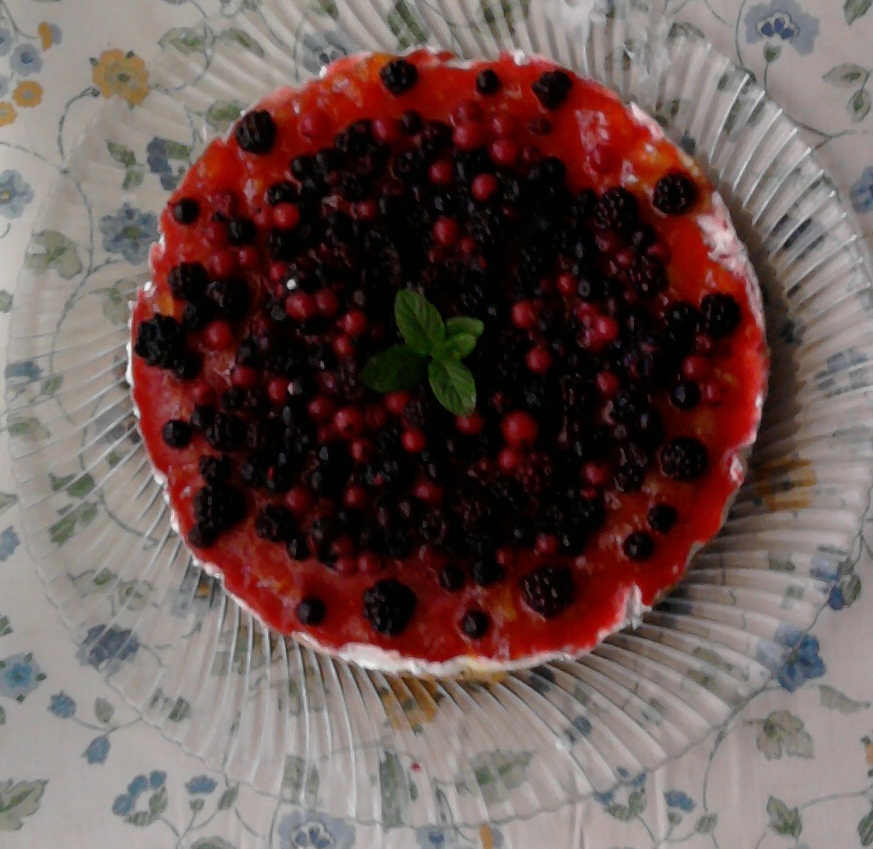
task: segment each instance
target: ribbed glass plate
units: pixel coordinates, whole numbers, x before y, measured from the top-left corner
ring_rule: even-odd
[[[84,135],[38,219],[16,296],[7,361],[34,364],[11,370],[6,396],[25,532],[48,591],[87,660],[169,737],[258,790],[333,814],[382,825],[492,822],[527,816],[602,791],[684,752],[776,674],[789,678],[802,640],[856,543],[873,476],[873,303],[869,265],[833,187],[794,127],[748,76],[685,29],[624,1],[595,8],[590,3],[357,0],[346,3],[266,0],[259,8],[172,33],[148,72],[152,91],[139,106],[113,102]],[[240,108],[280,85],[300,83],[337,55],[359,49],[397,50],[425,41],[471,57],[517,49],[541,53],[611,86],[652,113],[672,137],[702,162],[726,198],[764,284],[773,367],[770,394],[749,475],[722,535],[700,554],[684,583],[638,627],[614,636],[588,657],[503,677],[488,684],[394,679],[327,660],[271,633],[240,608],[191,562],[175,533],[138,437],[124,378],[129,298],[146,277],[146,255],[166,193],[209,138],[229,127]]]

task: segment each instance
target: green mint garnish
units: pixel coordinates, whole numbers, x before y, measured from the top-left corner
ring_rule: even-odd
[[[460,362],[472,352],[484,329],[482,321],[468,317],[454,317],[444,321],[435,306],[422,295],[411,290],[403,290],[396,295],[394,308],[395,320],[405,344],[395,346],[372,357],[363,370],[362,376],[366,385],[379,392],[409,390],[419,385],[427,374],[430,387],[439,403],[455,416],[469,416],[476,406],[476,388],[472,372]]]

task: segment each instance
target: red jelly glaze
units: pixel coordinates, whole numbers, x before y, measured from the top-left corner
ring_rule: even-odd
[[[420,600],[410,625],[397,637],[375,634],[362,615],[362,594],[375,580],[370,562],[341,574],[314,560],[292,562],[282,546],[258,538],[254,531],[255,506],[266,503],[268,495],[246,491],[251,506],[244,522],[221,536],[216,546],[195,553],[221,570],[227,588],[271,626],[284,633],[306,632],[328,649],[338,650],[351,643],[368,643],[436,663],[469,654],[499,661],[522,661],[541,652],[586,650],[622,621],[630,587],[639,586],[643,604],[651,604],[683,575],[690,550],[713,536],[720,527],[726,503],[738,485],[735,466],[738,449],[750,443],[758,423],[766,373],[766,346],[755,307],[750,306],[750,282],[709,258],[692,215],[665,216],[651,211],[649,200],[655,181],[673,169],[688,171],[690,165],[673,146],[633,119],[614,95],[597,84],[577,78],[564,104],[547,113],[553,129],[546,135],[531,135],[528,124],[546,114],[530,87],[553,64],[541,58],[519,65],[509,56],[463,68],[444,64],[448,55],[419,51],[406,58],[418,66],[419,83],[400,96],[389,95],[379,81],[379,69],[391,58],[382,54],[341,59],[326,76],[297,90],[282,89],[267,97],[257,108],[270,110],[280,130],[271,153],[255,157],[242,151],[233,138],[213,142],[186,175],[160,218],[164,242],[152,251],[154,282],[140,292],[133,316],[133,338],[141,322],[157,313],[181,317],[182,303],[172,299],[166,282],[169,269],[183,260],[207,263],[214,250],[205,238],[210,215],[204,213],[193,227],[177,224],[169,210],[180,197],[194,198],[204,211],[212,211],[216,187],[237,189],[241,213],[258,220],[267,186],[283,178],[292,156],[317,150],[333,133],[357,119],[380,117],[390,129],[406,109],[418,109],[424,116],[448,119],[461,103],[474,97],[476,74],[484,67],[495,68],[503,84],[499,93],[478,99],[485,117],[475,128],[507,160],[531,143],[568,164],[568,183],[575,191],[588,186],[600,191],[622,183],[630,160],[635,181],[628,185],[649,212],[669,253],[669,299],[699,300],[709,290],[731,293],[742,307],[742,324],[721,347],[715,370],[721,394],[718,408],[704,404],[680,415],[663,397],[658,406],[669,432],[702,438],[710,452],[710,468],[701,479],[684,484],[650,472],[641,492],[607,495],[607,523],[579,558],[553,554],[549,545],[515,557],[507,580],[483,588],[469,582],[458,592],[443,591],[436,577],[446,558],[417,552],[405,562],[387,559],[379,565],[379,578],[401,577]],[[132,364],[133,398],[141,414],[140,429],[155,469],[164,475],[181,532],[186,535],[193,525],[192,495],[202,486],[197,464],[199,455],[212,452],[200,434],[182,451],[165,446],[160,427],[170,418],[187,418],[193,410],[192,386],[134,356]],[[519,577],[539,564],[562,562],[574,571],[577,590],[573,606],[554,618],[546,620],[523,603]],[[621,552],[622,540],[634,530],[644,530],[647,510],[655,502],[668,502],[679,509],[679,524],[657,543],[653,557],[643,562],[631,562]],[[213,329],[201,332],[206,378],[218,393],[227,388],[238,334],[227,346]],[[486,610],[493,624],[483,638],[471,644],[457,625],[465,610]],[[313,595],[327,600],[327,617],[317,626],[302,626],[294,613],[301,599]],[[700,190],[697,212],[711,209],[711,188],[696,170],[691,170]],[[271,263],[263,250],[258,264],[246,269],[250,281],[269,279]],[[510,121],[516,129],[511,140],[493,132]]]

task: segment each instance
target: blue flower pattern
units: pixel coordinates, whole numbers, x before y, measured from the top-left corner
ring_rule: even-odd
[[[3,562],[10,558],[19,546],[20,542],[19,536],[14,527],[11,526],[4,529],[0,534],[0,562]]]
[[[767,4],[758,4],[749,8],[745,19],[747,40],[750,44],[764,40],[790,44],[800,54],[807,55],[813,51],[815,41],[819,34],[820,24],[818,19],[804,11],[795,0],[773,0]]]
[[[51,696],[49,711],[60,718],[69,718],[75,715],[77,706],[75,700],[62,691]]]
[[[111,748],[110,739],[105,736],[100,736],[90,742],[83,755],[89,764],[104,764]]]
[[[33,190],[30,184],[26,182],[18,170],[7,169],[0,173],[0,215],[8,219],[15,219],[20,217],[34,196]]]
[[[10,60],[10,67],[22,77],[30,76],[40,71],[43,61],[38,49],[34,44],[26,43],[16,47]]]
[[[109,253],[120,253],[130,264],[139,264],[146,261],[150,246],[157,236],[157,217],[151,213],[145,213],[125,203],[118,212],[100,218],[99,228],[103,238],[104,249]]]
[[[40,667],[30,654],[16,653],[0,661],[0,697],[5,697],[20,702],[38,687],[45,677]]]
[[[139,643],[137,637],[128,629],[122,629],[116,626],[107,627],[103,625],[98,625],[90,628],[77,655],[82,664],[98,667],[107,662],[117,665],[133,657],[139,649]]]
[[[217,786],[217,782],[209,776],[201,774],[193,777],[187,782],[185,786],[188,793],[193,795],[202,794],[209,794],[213,792]]]
[[[280,849],[351,849],[355,842],[355,829],[347,822],[333,818],[324,814],[302,810],[297,810],[285,815],[280,822],[277,831],[280,838]]]
[[[0,58],[8,55],[11,50],[14,43],[14,37],[12,32],[6,28],[0,28]]]
[[[873,210],[873,165],[864,169],[860,177],[852,185],[850,191],[850,197],[852,205],[855,211],[862,214]]]

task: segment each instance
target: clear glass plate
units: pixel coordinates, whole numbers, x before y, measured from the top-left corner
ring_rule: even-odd
[[[138,106],[112,102],[84,135],[39,216],[16,294],[7,361],[33,364],[9,370],[7,396],[11,441],[27,540],[48,591],[86,660],[169,738],[262,792],[343,817],[381,825],[476,824],[527,816],[604,791],[689,749],[775,675],[789,677],[802,659],[802,641],[855,546],[873,477],[873,299],[869,264],[831,183],[789,120],[746,75],[689,31],[630,3],[484,2],[473,7],[464,0],[358,0],[348,3],[244,2],[241,16],[171,31],[149,71],[152,92]],[[771,389],[749,475],[722,534],[700,554],[684,583],[636,629],[614,635],[590,656],[481,683],[392,679],[318,656],[264,629],[192,563],[173,530],[138,436],[124,379],[129,298],[146,277],[146,255],[166,193],[209,138],[229,127],[240,108],[280,85],[300,83],[340,54],[359,49],[397,50],[425,41],[474,57],[515,49],[546,54],[611,86],[649,111],[676,141],[703,162],[729,204],[763,281],[773,362]]]

